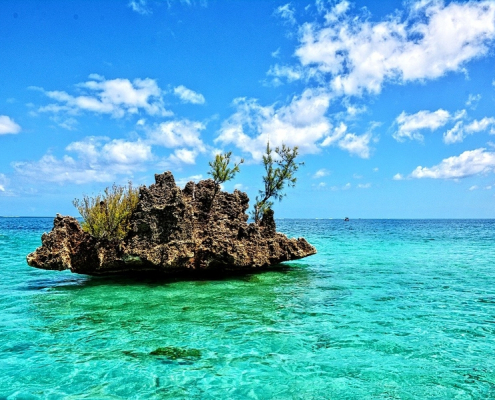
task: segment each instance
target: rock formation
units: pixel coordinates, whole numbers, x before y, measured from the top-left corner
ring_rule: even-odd
[[[78,221],[72,217],[56,215],[52,232],[42,235],[42,246],[26,257],[30,266],[51,270],[69,270],[75,273],[98,275],[153,272],[177,274],[188,272],[237,271],[249,271],[267,268],[285,261],[299,259],[316,253],[316,249],[303,238],[291,239],[277,232],[272,211],[266,214],[259,225],[247,223],[248,195],[237,190],[232,193],[215,190],[215,183],[209,179],[198,183],[190,182],[182,190],[176,185],[171,172],[155,175],[155,184],[140,188],[138,205],[131,218],[131,230],[123,240],[97,239],[83,231]]]

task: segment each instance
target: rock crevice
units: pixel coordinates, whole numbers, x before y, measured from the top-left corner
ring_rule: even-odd
[[[42,236],[42,246],[26,257],[30,266],[51,270],[69,270],[75,273],[98,275],[153,272],[169,274],[204,271],[248,271],[267,268],[285,261],[299,259],[316,253],[316,249],[303,238],[291,239],[277,232],[272,212],[267,213],[259,225],[247,223],[249,199],[245,193],[236,190],[232,193],[219,191],[211,179],[201,181],[197,183],[189,182],[182,190],[176,186],[173,175],[169,172],[155,175],[155,184],[140,189],[138,206],[131,218],[131,230],[123,240],[97,239],[83,231],[78,221],[72,217],[57,215],[51,232]]]

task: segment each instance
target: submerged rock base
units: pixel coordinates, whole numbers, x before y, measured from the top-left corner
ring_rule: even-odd
[[[182,190],[177,186],[171,172],[155,175],[155,183],[148,187],[141,187],[138,206],[131,219],[131,230],[123,240],[97,239],[83,231],[78,221],[72,217],[56,215],[52,232],[43,234],[41,247],[26,257],[30,266],[50,270],[69,270],[75,273],[94,275],[149,273],[178,274],[188,272],[249,271],[265,269],[284,261],[299,259],[316,253],[316,249],[303,238],[291,239],[277,232],[272,211],[266,214],[260,224],[247,224],[248,195],[237,190],[232,193],[218,191],[215,196],[215,183],[209,179],[198,183],[190,182]]]

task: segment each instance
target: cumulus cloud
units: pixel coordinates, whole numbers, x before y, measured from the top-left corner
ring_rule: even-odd
[[[323,177],[329,175],[330,172],[324,168],[320,169],[313,175],[314,180],[315,179],[321,178]]]
[[[148,143],[169,148],[186,147],[193,148],[199,152],[206,152],[206,146],[200,137],[202,132],[206,127],[202,122],[192,121],[185,119],[181,120],[175,120],[164,122],[160,124],[148,133]]]
[[[176,149],[172,155],[170,156],[168,160],[176,164],[195,164],[195,160],[197,155],[197,151],[183,148],[179,148],[181,149]]]
[[[200,137],[201,131],[205,129],[205,124],[185,119],[164,122],[149,129],[144,120],[140,121],[139,126],[146,132],[146,137],[134,140],[112,139],[105,137],[87,137],[79,141],[72,142],[65,148],[66,154],[59,157],[49,153],[37,161],[17,162],[12,164],[16,172],[21,175],[37,181],[46,181],[60,183],[72,183],[81,184],[91,182],[108,182],[113,181],[119,176],[131,176],[136,172],[148,168],[151,162],[155,162],[155,166],[168,168],[173,167],[178,169],[183,164],[194,164],[197,156],[201,153],[205,153],[208,149]],[[173,152],[160,161],[153,153],[153,146],[158,146],[173,149]]]
[[[325,2],[319,1],[318,6],[325,17],[325,23],[307,22],[300,29],[299,45],[295,53],[301,65],[307,70],[314,69],[329,82],[329,86],[335,94],[360,96],[365,93],[379,93],[385,82],[403,83],[413,81],[438,78],[451,71],[461,71],[467,62],[488,52],[489,46],[495,37],[495,3],[491,1],[484,1],[460,3],[451,2],[446,5],[441,1],[415,2],[402,14],[395,13],[377,21],[370,20],[366,11],[359,17],[350,16],[347,12],[350,4],[344,0],[328,11]]]
[[[153,158],[150,145],[140,141],[129,142],[119,139],[111,140],[105,137],[87,137],[81,141],[73,142],[66,147],[66,151],[74,153],[75,157],[65,154],[60,159],[51,154],[46,154],[39,161],[23,162],[16,162],[12,164],[16,172],[21,175],[37,181],[44,181],[60,183],[71,183],[82,184],[90,182],[111,182],[119,175],[131,176],[135,171],[142,170],[145,164]]]
[[[91,74],[89,81],[78,84],[77,89],[82,93],[78,95],[72,95],[64,91],[47,91],[42,88],[31,88],[40,90],[48,97],[57,102],[39,108],[38,112],[49,112],[53,113],[66,112],[72,114],[77,114],[81,112],[92,112],[98,114],[108,114],[115,118],[121,118],[130,114],[137,114],[141,112],[154,116],[170,116],[174,114],[170,111],[165,109],[161,91],[155,80],[149,78],[129,80],[120,78],[109,80],[96,74]]]
[[[366,159],[369,155],[368,145],[371,138],[371,133],[360,136],[347,132],[347,126],[342,123],[334,127],[326,115],[329,107],[331,98],[328,92],[314,89],[307,89],[299,96],[294,96],[289,104],[280,106],[275,105],[267,106],[261,106],[256,100],[243,98],[239,98],[234,101],[236,112],[222,124],[218,137],[215,139],[215,143],[233,144],[246,153],[250,153],[253,159],[257,161],[261,160],[268,141],[274,147],[284,144],[293,147],[297,146],[301,154],[311,154],[318,153],[322,147],[334,145]]]
[[[366,183],[364,184],[358,184],[357,187],[361,189],[367,189],[371,187],[371,183]]]
[[[301,96],[295,96],[289,104],[278,108],[274,105],[268,106],[260,106],[256,100],[243,98],[239,98],[234,101],[236,112],[223,123],[215,143],[234,144],[243,151],[252,155],[254,160],[261,160],[268,140],[273,147],[285,144],[291,147],[298,146],[301,153],[317,153],[319,149],[316,143],[325,137],[331,130],[331,124],[325,115],[330,103],[330,98],[327,93],[306,89]]]
[[[199,104],[203,104],[205,103],[205,99],[203,95],[194,91],[189,89],[182,85],[179,86],[174,88],[174,94],[181,99],[182,102],[186,103]]]
[[[403,112],[396,118],[395,122],[398,128],[396,132],[394,132],[393,137],[398,141],[403,141],[406,139],[411,139],[422,141],[424,137],[420,131],[427,129],[433,131],[443,126],[449,122],[451,118],[450,112],[440,109],[439,110],[432,112],[424,110],[418,112],[414,114],[407,114]]]
[[[196,157],[201,153],[207,152],[209,148],[201,138],[201,132],[206,129],[205,124],[195,121],[191,121],[186,118],[181,120],[175,120],[164,122],[156,126],[152,129],[148,131],[146,143],[157,146],[175,149],[172,154],[162,161],[159,165],[164,168],[177,168],[184,164],[195,164]]]
[[[338,142],[338,146],[342,149],[346,150],[352,155],[356,155],[362,158],[369,158],[370,154],[370,141],[373,136],[369,133],[361,135],[357,135],[352,133],[348,133]]]
[[[423,178],[442,179],[458,179],[480,174],[492,172],[495,170],[495,152],[486,151],[485,147],[473,150],[464,152],[458,156],[453,156],[442,160],[439,164],[432,167],[426,167],[418,166],[410,175],[410,177],[419,179]]]
[[[463,121],[458,121],[453,128],[445,132],[443,136],[443,141],[447,144],[462,142],[466,136],[472,134],[488,130],[489,128],[491,134],[495,134],[495,118],[491,117],[485,117],[479,120],[474,120],[470,123],[466,123]]]
[[[9,117],[4,115],[0,115],[0,135],[5,134],[16,134],[20,132],[21,128],[14,120]]]

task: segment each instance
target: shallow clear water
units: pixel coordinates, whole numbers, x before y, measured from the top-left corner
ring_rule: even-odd
[[[277,220],[278,230],[293,236],[304,236],[319,250],[317,255],[292,263],[282,271],[210,281],[164,281],[93,278],[69,273],[36,270],[25,265],[25,255],[39,246],[41,233],[51,230],[52,219],[0,219],[0,398],[18,399],[45,398],[88,398],[313,399],[495,399],[495,220],[352,220],[346,223],[335,220]],[[161,354],[149,354],[161,348]]]

